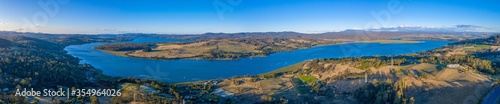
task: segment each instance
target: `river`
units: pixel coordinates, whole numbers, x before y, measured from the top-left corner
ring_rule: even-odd
[[[245,75],[253,75],[267,72],[303,61],[318,58],[329,58],[352,57],[364,56],[383,55],[397,55],[434,49],[445,45],[453,41],[424,40],[417,44],[394,43],[394,44],[367,43],[352,43],[321,46],[285,52],[274,53],[264,57],[245,58],[237,60],[188,60],[184,59],[176,60],[157,60],[126,57],[118,56],[93,49],[92,47],[108,43],[94,43],[68,46],[64,49],[71,55],[83,59],[79,62],[90,64],[96,68],[101,69],[105,75],[113,76],[145,78],[149,78],[171,82],[181,82],[222,78]],[[130,42],[182,42],[186,40],[146,38],[139,38]]]

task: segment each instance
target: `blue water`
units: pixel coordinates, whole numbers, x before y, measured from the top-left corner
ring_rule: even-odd
[[[259,74],[267,72],[303,61],[318,58],[328,58],[351,57],[363,56],[382,55],[396,55],[429,50],[443,46],[452,42],[450,41],[444,41],[426,40],[416,44],[390,44],[368,43],[353,43],[334,45],[322,46],[286,52],[275,53],[265,57],[244,58],[239,60],[159,60],[123,57],[110,54],[93,49],[94,46],[102,45],[107,43],[94,43],[79,45],[72,45],[65,48],[68,53],[69,54],[82,59],[80,63],[88,63],[99,69],[103,70],[103,73],[107,75],[114,76],[146,78],[151,78],[171,82],[180,82],[221,78],[226,78],[234,76]],[[150,41],[146,38],[141,38],[131,42],[180,42],[184,40],[168,39],[154,39]]]

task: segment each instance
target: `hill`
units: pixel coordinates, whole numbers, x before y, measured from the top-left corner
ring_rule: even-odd
[[[8,48],[16,45],[16,44],[6,39],[0,38],[0,48]]]
[[[325,45],[339,43],[342,41],[326,40],[299,39],[295,38],[290,39],[288,38],[266,38],[262,39],[258,38],[245,38],[243,39],[224,39],[204,40],[195,42],[185,43],[130,43],[108,44],[103,45],[95,47],[95,49],[106,50],[105,52],[116,53],[121,53],[126,52],[125,56],[126,55],[130,57],[135,57],[157,59],[207,59],[216,60],[237,59],[246,57],[261,56],[265,56],[277,52],[289,51],[298,49],[311,47],[321,45]]]
[[[454,43],[452,44],[456,45],[471,44],[479,44],[494,45],[500,45],[500,34],[496,35],[493,35],[489,37],[476,39],[470,39]]]
[[[18,36],[14,36],[7,38],[11,41],[26,47],[27,48],[37,49],[54,50],[61,50],[65,47],[62,45],[47,41],[39,39],[24,36],[16,35]]]

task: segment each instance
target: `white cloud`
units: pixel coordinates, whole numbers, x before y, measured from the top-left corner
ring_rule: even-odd
[[[116,34],[119,33],[117,34],[124,33],[130,33],[133,31],[124,31],[116,29],[112,29],[106,28],[104,29],[95,29],[93,30],[97,32],[95,33],[105,33]],[[136,31],[138,31],[137,29]]]
[[[365,29],[365,30],[378,31],[427,31],[452,32],[492,32],[496,30],[493,28],[489,28],[481,26],[472,25],[462,24],[458,24],[460,25],[442,26],[438,27],[426,26],[414,26],[408,25],[392,26],[388,26],[376,28]]]

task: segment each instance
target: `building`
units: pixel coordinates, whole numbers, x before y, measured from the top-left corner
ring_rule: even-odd
[[[447,67],[452,68],[457,68],[461,65],[457,64],[448,64]]]

